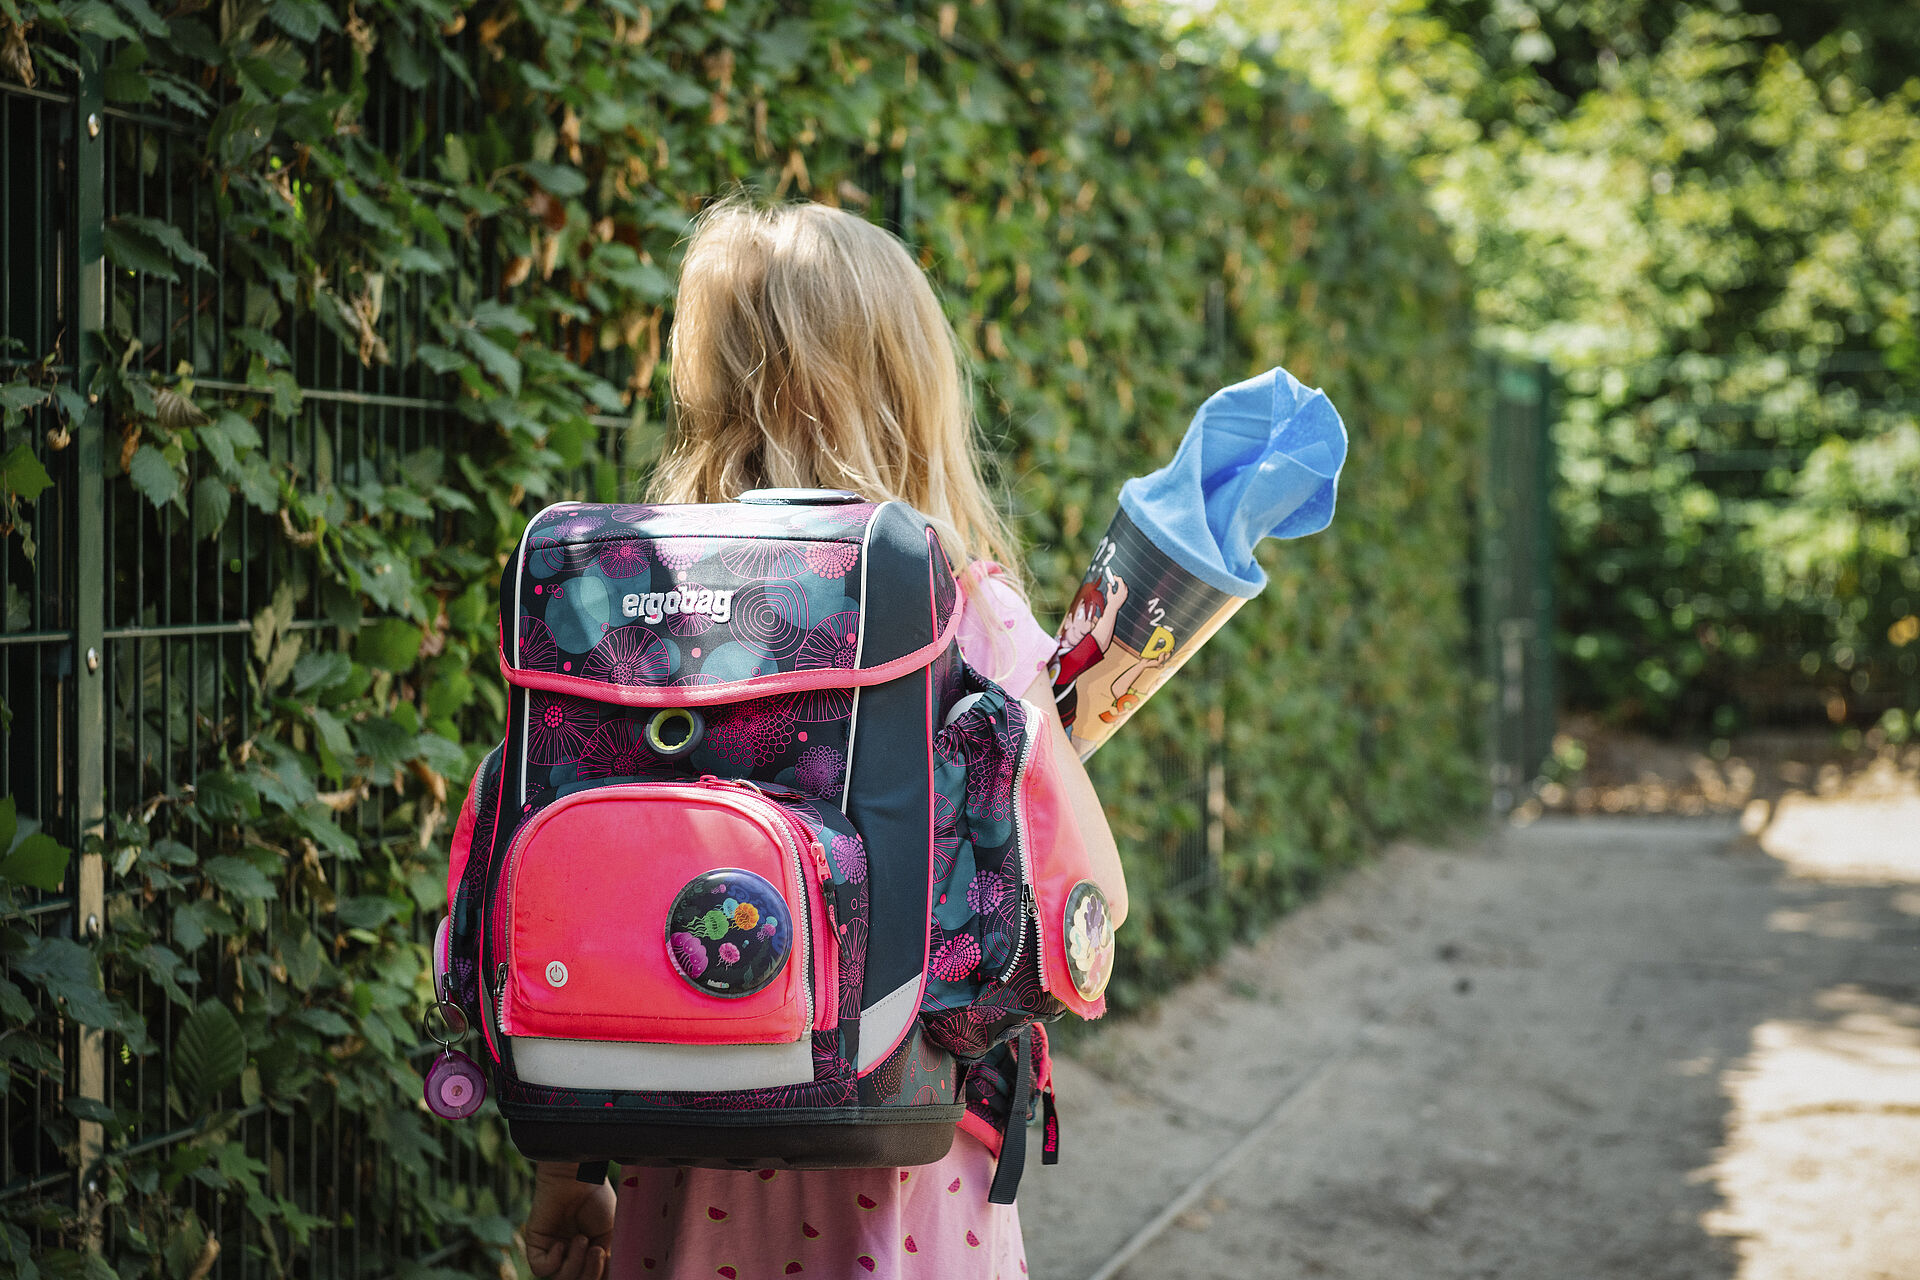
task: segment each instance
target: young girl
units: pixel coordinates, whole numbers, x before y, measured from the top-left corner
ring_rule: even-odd
[[[1128,909],[1119,859],[1096,797],[1059,724],[1047,668],[1056,645],[1023,602],[1012,535],[986,495],[956,339],[924,275],[897,238],[853,215],[817,204],[761,208],[734,198],[702,215],[685,256],[671,337],[671,378],[679,436],[659,467],[649,499],[668,502],[718,502],[761,487],[827,487],[909,504],[932,521],[957,566],[968,601],[959,642],[965,660],[1047,714],[1076,820],[1117,926]],[[540,1165],[525,1235],[529,1263],[538,1277],[761,1277],[1015,1279],[1027,1272],[1016,1207],[988,1204],[995,1158],[977,1138],[959,1131],[946,1159],[927,1167],[796,1172],[634,1168],[620,1171],[618,1189],[580,1183],[573,1165]]]

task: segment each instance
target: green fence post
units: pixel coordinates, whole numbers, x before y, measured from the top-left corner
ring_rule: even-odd
[[[1556,684],[1553,497],[1557,468],[1552,435],[1554,386],[1550,368],[1545,362],[1536,362],[1533,369],[1536,387],[1531,426],[1534,434],[1534,483],[1531,498],[1533,525],[1530,553],[1532,576],[1529,611],[1533,619],[1529,680],[1529,734],[1524,764],[1529,770],[1538,771],[1552,755],[1552,743],[1557,727]]]
[[[70,337],[76,350],[75,387],[91,404],[76,438],[75,643],[75,799],[78,839],[74,936],[90,940],[103,932],[105,919],[103,855],[99,843],[105,820],[106,710],[104,658],[105,568],[105,406],[92,389],[101,360],[100,335],[105,328],[106,276],[103,249],[106,130],[102,85],[103,49],[98,40],[81,41],[76,81],[74,146],[75,304]],[[75,1199],[98,1229],[101,1204],[95,1166],[103,1150],[104,1134],[100,1123],[80,1122]],[[106,1101],[105,1033],[92,1027],[80,1029],[75,1084],[80,1098]]]

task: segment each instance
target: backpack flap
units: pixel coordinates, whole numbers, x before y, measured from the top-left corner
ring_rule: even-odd
[[[625,707],[714,707],[781,695],[798,695],[844,714],[852,693],[926,668],[953,641],[961,611],[955,609],[934,628],[928,605],[869,618],[864,601],[873,579],[928,578],[925,521],[894,503],[805,507],[734,504],[676,506],[559,504],[540,513],[524,535],[502,599],[500,667],[509,685]],[[903,529],[910,550],[898,566],[888,536]]]

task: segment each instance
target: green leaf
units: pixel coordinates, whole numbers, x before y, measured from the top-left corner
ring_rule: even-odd
[[[212,457],[216,470],[223,476],[231,476],[238,464],[234,441],[224,424],[224,420],[228,415],[222,415],[222,420],[206,424],[197,429],[194,434],[198,443]]]
[[[495,330],[504,330],[515,335],[530,333],[534,326],[532,321],[515,308],[492,300],[485,300],[475,305],[472,314],[472,323],[480,329]]]
[[[168,1228],[162,1254],[165,1262],[168,1280],[188,1280],[206,1247],[206,1234],[204,1226],[191,1208],[182,1205],[176,1207]]]
[[[467,770],[467,757],[465,751],[457,744],[436,734],[424,733],[419,736],[413,745],[412,753],[423,761],[436,772],[449,777],[456,777]]]
[[[122,13],[132,18],[141,31],[151,37],[166,37],[169,33],[168,25],[154,10],[147,0],[115,0],[116,6]]]
[[[209,860],[203,866],[203,872],[207,879],[222,890],[246,900],[266,900],[277,896],[271,881],[250,861],[231,855],[224,855]]]
[[[135,452],[129,468],[130,479],[157,509],[173,501],[179,496],[181,484],[180,475],[158,448],[143,443]]]
[[[416,740],[414,731],[391,717],[369,716],[353,724],[353,729],[360,754],[368,758],[371,769],[377,776],[412,759]],[[401,704],[400,710],[405,710],[409,704]]]
[[[419,626],[403,619],[385,618],[363,627],[354,641],[354,659],[377,671],[404,672],[412,668],[417,660],[424,636]]]
[[[281,341],[260,329],[248,326],[236,328],[230,331],[232,337],[249,351],[272,364],[284,366],[291,364],[291,355]]]
[[[314,707],[309,716],[330,760],[322,762],[329,765],[328,771],[337,776],[342,770],[344,765],[351,763],[355,757],[353,746],[342,721],[330,712]]]
[[[175,943],[188,954],[194,951],[210,936],[227,936],[236,932],[237,927],[231,915],[216,902],[205,900],[197,900],[181,904],[175,909],[171,924],[171,935]]]
[[[180,1025],[172,1050],[172,1078],[189,1116],[205,1111],[223,1089],[237,1080],[246,1063],[246,1045],[239,1023],[225,1004],[209,999],[198,1006]]]
[[[0,461],[0,491],[17,496],[26,501],[35,501],[42,492],[52,484],[51,477],[39,460],[30,444],[23,442],[10,451]]]
[[[17,1026],[24,1027],[33,1021],[35,1015],[32,1005],[28,1002],[18,986],[6,978],[0,978],[0,1014]]]
[[[146,1046],[145,1024],[102,989],[98,968],[91,950],[68,939],[45,937],[37,939],[26,954],[13,958],[13,973],[38,984],[61,1005],[64,1014],[82,1024],[120,1032],[138,1052]]]
[[[176,840],[170,839],[162,839],[154,842],[146,852],[145,857],[169,866],[194,866],[198,860],[196,853],[188,846]]]
[[[415,90],[424,89],[430,80],[430,68],[409,38],[388,39],[381,48],[394,79],[407,88]]]
[[[0,408],[12,414],[46,403],[51,392],[25,382],[15,382],[0,386]]]
[[[269,10],[269,15],[275,24],[296,40],[306,44],[314,41],[322,30],[339,31],[338,21],[326,6],[311,0],[276,0]]]
[[[795,17],[774,23],[756,37],[758,69],[775,80],[787,79],[799,66],[810,48],[813,24],[806,19]]]
[[[508,351],[476,331],[468,330],[461,334],[462,343],[472,352],[486,371],[497,379],[510,395],[518,396],[521,385],[522,367],[520,361]]]
[[[291,945],[283,944],[281,948],[282,961],[287,969],[289,983],[295,990],[308,991],[313,989],[327,966],[326,951],[314,933],[307,932]]]
[[[108,222],[103,229],[103,245],[108,258],[117,266],[127,270],[147,274],[169,282],[177,282],[176,261],[211,274],[212,266],[203,254],[188,243],[173,226],[153,218],[125,215]]]
[[[0,796],[0,851],[11,850],[18,831],[18,821],[15,798],[10,794]]]
[[[74,33],[94,35],[104,40],[136,39],[138,33],[119,18],[108,5],[97,0],[86,0],[67,11],[66,20]]]
[[[197,983],[197,975],[191,966],[186,965],[180,956],[169,947],[156,943],[138,949],[130,956],[167,994],[176,1004],[190,1008],[193,1003],[182,985]]]
[[[40,1280],[41,1273],[36,1262],[36,1252],[23,1231],[12,1222],[0,1222],[0,1262],[5,1262],[10,1266],[17,1280]]]
[[[297,1010],[293,1016],[296,1021],[325,1036],[343,1037],[352,1033],[352,1025],[338,1013],[331,1010],[312,1008]]]
[[[341,828],[335,815],[323,805],[309,804],[294,814],[295,823],[302,832],[312,838],[324,852],[347,861],[358,860],[359,850],[351,836]]]
[[[446,347],[430,344],[424,344],[417,348],[415,355],[434,373],[443,375],[465,367],[471,363],[468,358]]]
[[[350,927],[370,929],[376,928],[393,918],[397,910],[396,904],[390,899],[383,896],[368,895],[349,898],[340,902],[336,913],[339,920]]]
[[[116,1124],[116,1116],[113,1109],[100,1100],[70,1094],[66,1101],[66,1109],[78,1119],[108,1125]]]
[[[211,477],[204,477],[195,483],[193,494],[193,529],[196,537],[209,538],[218,532],[226,520],[232,502],[232,491],[225,481]]]
[[[528,175],[550,194],[559,199],[568,199],[584,194],[588,185],[586,176],[577,169],[564,165],[529,161],[523,166]]]
[[[347,655],[336,650],[306,652],[295,662],[291,692],[298,695],[311,691],[324,692],[342,683],[351,675],[352,663]]]
[[[42,831],[26,836],[0,863],[0,877],[46,891],[60,888],[70,861],[70,852]]]
[[[241,462],[237,479],[241,494],[252,507],[265,514],[272,514],[279,508],[280,486],[264,456],[258,452],[251,453]]]
[[[259,816],[258,798],[250,784],[242,777],[226,770],[214,769],[201,773],[196,780],[194,806],[207,820],[217,823],[237,822]]]

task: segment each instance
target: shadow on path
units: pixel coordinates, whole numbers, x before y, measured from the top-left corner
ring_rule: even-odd
[[[1865,798],[1801,813],[1782,803],[1760,849],[1727,820],[1551,819],[1462,852],[1397,848],[1140,1021],[1105,1030],[1060,1064],[1063,1165],[1032,1171],[1021,1197],[1033,1274],[1046,1280],[1082,1280],[1252,1132],[1246,1153],[1129,1263],[1125,1277],[1688,1277],[1766,1280],[1864,1280],[1920,1275],[1920,1000],[1920,828],[1895,797]]]

